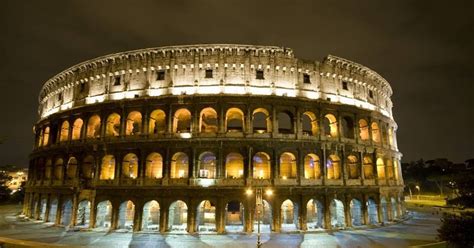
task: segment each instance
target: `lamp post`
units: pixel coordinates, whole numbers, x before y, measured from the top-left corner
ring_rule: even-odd
[[[417,184],[415,188],[418,190],[417,200],[419,200],[420,193],[421,189],[420,191],[420,186],[418,185]]]
[[[255,197],[256,203],[255,208],[255,212],[257,220],[257,248],[260,248],[262,245],[261,240],[261,236],[260,227],[261,217],[264,213],[263,194],[263,188],[261,187],[256,187],[255,192]],[[265,190],[265,192],[266,196],[271,196],[274,192],[270,189]],[[246,190],[246,194],[249,196],[254,192],[250,188]]]

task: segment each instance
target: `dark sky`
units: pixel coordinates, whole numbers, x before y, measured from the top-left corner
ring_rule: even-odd
[[[79,62],[106,54],[134,49],[170,45],[206,43],[238,43],[285,46],[293,49],[297,57],[321,61],[324,56],[331,54],[349,59],[372,68],[388,80],[393,89],[394,117],[399,125],[398,138],[399,148],[404,155],[403,162],[423,158],[427,159],[445,157],[455,162],[461,162],[474,156],[474,85],[474,1],[336,1],[255,1],[195,1],[47,1],[3,0],[0,9],[2,31],[0,35],[1,48],[0,103],[1,118],[0,125],[0,165],[11,164],[27,166],[28,156],[33,146],[32,126],[37,119],[37,97],[42,84],[50,77]]]

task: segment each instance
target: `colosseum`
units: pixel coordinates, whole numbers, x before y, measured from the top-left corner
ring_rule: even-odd
[[[35,145],[30,157],[29,176],[23,210],[28,217],[57,225],[84,229],[186,233],[211,233],[254,232],[258,222],[263,232],[283,232],[337,229],[361,226],[375,226],[402,218],[404,213],[403,186],[400,164],[402,154],[398,151],[396,139],[397,126],[392,115],[391,87],[386,80],[374,71],[362,65],[336,56],[328,55],[322,62],[296,58],[292,50],[284,47],[222,44],[159,47],[112,54],[81,63],[59,73],[44,84],[39,95],[39,121],[34,125]]]

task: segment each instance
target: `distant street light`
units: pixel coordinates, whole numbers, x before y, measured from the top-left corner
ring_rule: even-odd
[[[417,199],[419,200],[420,193],[421,189],[420,191],[420,187],[421,186],[417,185],[415,187],[418,191]]]

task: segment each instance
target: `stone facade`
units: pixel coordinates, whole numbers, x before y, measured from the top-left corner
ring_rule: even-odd
[[[333,229],[342,227],[374,224],[400,218],[403,213],[403,183],[396,140],[397,126],[392,117],[391,89],[386,80],[369,68],[335,56],[329,56],[319,63],[295,58],[291,49],[278,47],[237,45],[195,45],[147,49],[109,55],[81,63],[62,72],[45,83],[39,97],[39,119],[34,128],[36,135],[35,148],[30,157],[29,179],[23,212],[30,217],[59,224],[91,228],[122,229],[170,232],[212,232],[253,231],[255,220],[255,198],[246,194],[257,188],[271,189],[273,194],[264,196],[262,223],[271,231],[313,230],[319,228]]]

